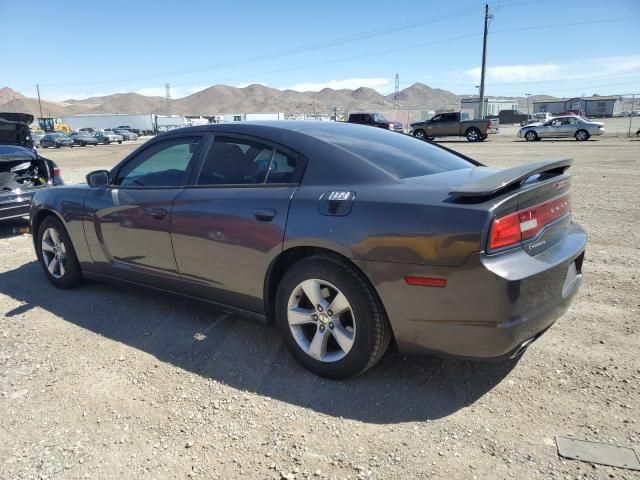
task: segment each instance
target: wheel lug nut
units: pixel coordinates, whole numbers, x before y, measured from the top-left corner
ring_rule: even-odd
[[[324,325],[320,325],[319,329],[322,333],[323,331],[324,333],[325,327]]]
[[[332,310],[328,310],[327,312],[328,316],[332,316],[333,315],[333,311]]]
[[[329,324],[329,328],[332,329],[334,328],[334,325],[331,321]]]
[[[314,314],[313,313],[312,318],[314,321],[318,321],[319,318],[318,315]]]
[[[318,305],[317,308],[318,311],[321,312],[323,311],[323,307],[320,305]]]

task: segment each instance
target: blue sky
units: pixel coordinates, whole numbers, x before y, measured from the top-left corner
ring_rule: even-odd
[[[57,100],[130,91],[164,96],[164,83],[170,83],[173,97],[180,97],[214,84],[244,86],[253,83],[299,90],[318,90],[324,87],[347,88],[367,86],[388,94],[393,91],[395,73],[400,73],[401,89],[417,82],[463,94],[475,92],[479,76],[484,1],[476,0],[425,1],[348,1],[324,0],[320,2],[280,1],[166,1],[52,2],[0,0],[0,28],[4,42],[0,87],[7,85],[28,96],[35,96],[35,83],[40,83],[43,98]],[[491,95],[553,94],[559,96],[640,93],[640,0],[494,0],[489,2],[494,17],[489,28],[487,93]]]

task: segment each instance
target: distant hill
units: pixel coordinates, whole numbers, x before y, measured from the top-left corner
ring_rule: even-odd
[[[361,87],[354,90],[325,88],[319,91],[302,92],[291,90],[281,90],[257,84],[253,84],[243,88],[221,85],[215,85],[185,97],[171,101],[171,113],[187,115],[208,115],[224,113],[249,113],[282,112],[289,114],[314,113],[327,113],[336,108],[342,111],[386,111],[395,109],[396,93],[384,95],[371,88]],[[45,116],[61,116],[82,113],[125,113],[130,114],[151,113],[166,114],[166,103],[163,97],[142,95],[135,93],[118,93],[111,95],[78,99],[71,99],[60,102],[42,100],[42,109]],[[421,83],[416,83],[398,92],[397,99],[400,109],[423,110],[454,110],[459,108],[461,96],[446,90],[433,88]],[[40,116],[37,99],[27,97],[5,86],[0,91],[0,111],[25,112]],[[522,108],[526,106],[525,98],[517,98]]]

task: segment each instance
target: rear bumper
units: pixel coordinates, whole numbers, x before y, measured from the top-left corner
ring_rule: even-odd
[[[582,281],[581,269],[587,237],[583,229],[575,224],[571,224],[568,235],[551,248],[533,257],[521,250],[492,255],[478,253],[471,255],[463,267],[440,267],[382,262],[357,261],[376,289],[385,307],[400,351],[413,354],[433,354],[484,359],[498,359],[516,356],[545,331],[567,310]],[[446,278],[446,288],[437,288],[406,285],[405,276],[416,276]],[[576,266],[576,275],[567,276],[572,265]]]

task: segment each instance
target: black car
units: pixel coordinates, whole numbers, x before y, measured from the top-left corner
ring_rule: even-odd
[[[53,161],[41,157],[35,149],[30,135],[29,126],[33,121],[33,116],[21,113],[0,113],[0,220],[22,217],[29,214],[33,194],[37,191],[51,186],[63,184],[59,169]]]
[[[387,120],[382,114],[376,113],[354,113],[349,115],[348,119],[348,123],[352,123],[372,126],[399,132],[403,132],[403,123]]]
[[[39,191],[32,204],[31,225],[36,253],[47,279],[58,288],[72,287],[86,278],[144,285],[227,306],[278,327],[287,347],[301,364],[319,375],[341,379],[363,373],[380,359],[393,339],[400,352],[504,359],[518,356],[565,312],[581,283],[586,234],[571,217],[569,160],[536,162],[507,169],[490,168],[451,150],[412,137],[374,128],[343,123],[282,121],[258,123],[242,122],[183,128],[160,135],[139,147],[112,169],[89,173],[86,185]]]
[[[40,139],[40,147],[45,148],[51,147],[55,148],[66,147],[64,146],[72,147],[76,144],[73,139],[62,133],[55,133],[48,133]]]
[[[98,139],[91,133],[85,131],[73,132],[69,137],[73,140],[75,145],[84,146],[90,145],[97,146],[98,144]]]

